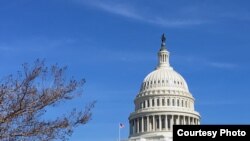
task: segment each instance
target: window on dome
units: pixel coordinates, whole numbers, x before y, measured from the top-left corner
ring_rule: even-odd
[[[172,99],[172,106],[175,106],[175,101],[176,100]]]
[[[180,106],[179,99],[177,101],[177,106]]]
[[[167,99],[167,105],[170,106],[170,101],[171,100]]]
[[[187,107],[187,101],[185,101],[185,107]]]
[[[155,103],[153,98],[152,101],[152,107],[154,107]]]
[[[160,99],[157,99],[157,106],[160,106]]]
[[[158,80],[158,83],[160,83],[160,80]]]
[[[162,106],[165,106],[165,99],[162,99]]]
[[[147,106],[150,107],[150,103],[148,99],[147,102]]]
[[[145,105],[146,102],[144,100],[143,104],[143,108],[146,108],[146,103]]]
[[[184,107],[184,104],[182,99],[181,104],[182,102],[182,107]]]
[[[162,80],[162,83],[164,83],[164,80]]]

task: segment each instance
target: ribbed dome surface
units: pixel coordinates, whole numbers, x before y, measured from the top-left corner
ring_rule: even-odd
[[[143,90],[146,90],[151,88],[162,87],[166,87],[166,89],[172,89],[181,90],[187,92],[189,92],[187,84],[183,77],[178,73],[175,71],[170,67],[167,67],[163,68],[159,68],[153,71],[146,76],[143,82]]]

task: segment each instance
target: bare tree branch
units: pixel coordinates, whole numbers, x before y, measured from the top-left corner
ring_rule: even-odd
[[[56,139],[67,140],[67,137],[71,135],[75,127],[85,124],[90,120],[92,115],[91,111],[95,105],[95,101],[91,103],[82,109],[73,109],[69,115],[61,116],[56,119],[51,121],[41,120],[41,116],[46,112],[46,108],[55,106],[61,102],[70,100],[82,94],[82,91],[77,91],[82,88],[85,82],[85,79],[79,80],[71,79],[67,81],[64,75],[67,67],[59,67],[55,64],[49,68],[44,65],[44,61],[37,60],[31,68],[28,64],[23,64],[23,71],[18,72],[17,76],[11,75],[6,78],[0,85],[0,140],[9,140],[7,141],[16,140],[40,140],[44,141]]]

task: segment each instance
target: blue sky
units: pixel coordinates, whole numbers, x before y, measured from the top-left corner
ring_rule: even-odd
[[[70,139],[72,141],[115,141],[118,136],[118,123],[122,122],[126,126],[121,133],[123,138],[128,137],[128,115],[134,109],[133,101],[145,76],[154,69],[157,63],[157,55],[160,45],[160,36],[165,31],[167,38],[167,48],[171,53],[170,60],[171,64],[187,81],[190,91],[196,99],[196,108],[202,116],[202,124],[250,124],[250,95],[249,90],[250,72],[250,16],[249,1],[245,0],[238,1],[228,0],[180,0],[176,1],[162,0],[87,0],[0,0],[0,7],[0,75],[3,77],[20,69],[23,62],[31,63],[37,58],[45,58],[48,65],[56,63],[68,66],[68,75],[78,78],[85,78],[87,82],[84,87],[84,95],[78,99],[62,104],[45,115],[52,118],[55,113],[59,114],[75,107],[81,107],[93,100],[98,100],[93,113],[93,118],[87,125],[77,128]]]

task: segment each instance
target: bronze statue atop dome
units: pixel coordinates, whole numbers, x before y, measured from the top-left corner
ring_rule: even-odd
[[[164,32],[161,37],[162,43],[165,43],[166,39]]]
[[[161,45],[161,49],[159,50],[166,50],[166,38],[164,32],[161,37],[161,42],[162,40]]]

